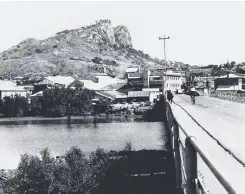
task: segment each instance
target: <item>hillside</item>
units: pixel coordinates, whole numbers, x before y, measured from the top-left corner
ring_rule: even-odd
[[[145,54],[141,51],[135,50],[132,45],[131,36],[127,28],[121,25],[116,27],[113,27],[110,20],[101,20],[92,25],[71,30],[65,30],[53,36],[43,40],[31,39],[27,39],[5,51],[0,54],[0,76],[3,78],[8,78],[18,76],[29,76],[27,77],[44,76],[57,74],[64,75],[70,75],[82,77],[85,77],[92,72],[96,72],[102,66],[106,67],[111,74],[119,77],[123,76],[126,67],[132,64],[141,64],[144,66],[160,66],[159,60],[152,59],[149,55]]]

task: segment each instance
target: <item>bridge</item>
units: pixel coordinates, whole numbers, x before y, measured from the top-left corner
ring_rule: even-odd
[[[245,192],[245,146],[245,104],[226,101],[212,97],[202,96],[196,97],[196,105],[190,104],[190,97],[186,95],[176,95],[174,98],[174,104],[168,104],[165,99],[166,118],[168,127],[171,132],[171,140],[176,172],[176,186],[179,193],[192,194],[244,194]]]

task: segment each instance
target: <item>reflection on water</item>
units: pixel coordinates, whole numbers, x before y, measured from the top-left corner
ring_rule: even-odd
[[[26,117],[20,118],[22,117],[18,118],[8,118],[4,119],[4,118],[0,120],[0,125],[21,125],[40,124],[68,124],[68,122],[67,118],[62,117],[60,118],[45,118],[39,117],[41,118],[31,117]],[[120,122],[144,122],[144,118],[143,120],[142,116],[136,117],[134,117],[114,116],[102,117],[97,117],[99,123],[103,123]],[[84,124],[93,123],[94,119],[94,117],[92,116],[88,116],[84,117],[72,117],[71,121],[69,122],[72,124]]]
[[[123,149],[127,142],[131,142],[132,148],[137,150],[144,149],[167,149],[165,145],[166,139],[166,132],[162,123],[158,122],[115,122],[111,123],[100,123],[95,127],[92,123],[74,124],[69,125],[65,124],[50,124],[28,125],[0,125],[0,169],[5,168],[16,168],[20,158],[20,155],[26,153],[35,155],[39,155],[39,152],[47,146],[50,150],[52,155],[56,156],[64,154],[67,150],[73,146],[77,146],[82,149],[85,154],[87,154],[99,147],[108,151],[111,150],[119,150]]]

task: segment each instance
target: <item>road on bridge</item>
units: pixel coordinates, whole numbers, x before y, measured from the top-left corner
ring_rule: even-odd
[[[227,148],[239,159],[245,163],[245,104],[236,103],[215,98],[206,96],[200,96],[196,97],[196,105],[192,105],[191,102],[190,96],[182,94],[184,95],[175,95],[173,102],[185,109],[196,121],[201,126],[213,136]]]

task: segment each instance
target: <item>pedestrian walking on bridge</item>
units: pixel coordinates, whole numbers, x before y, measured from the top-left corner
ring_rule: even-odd
[[[168,90],[167,95],[168,102],[172,104],[173,100],[173,96],[174,97],[171,91],[169,91]]]

